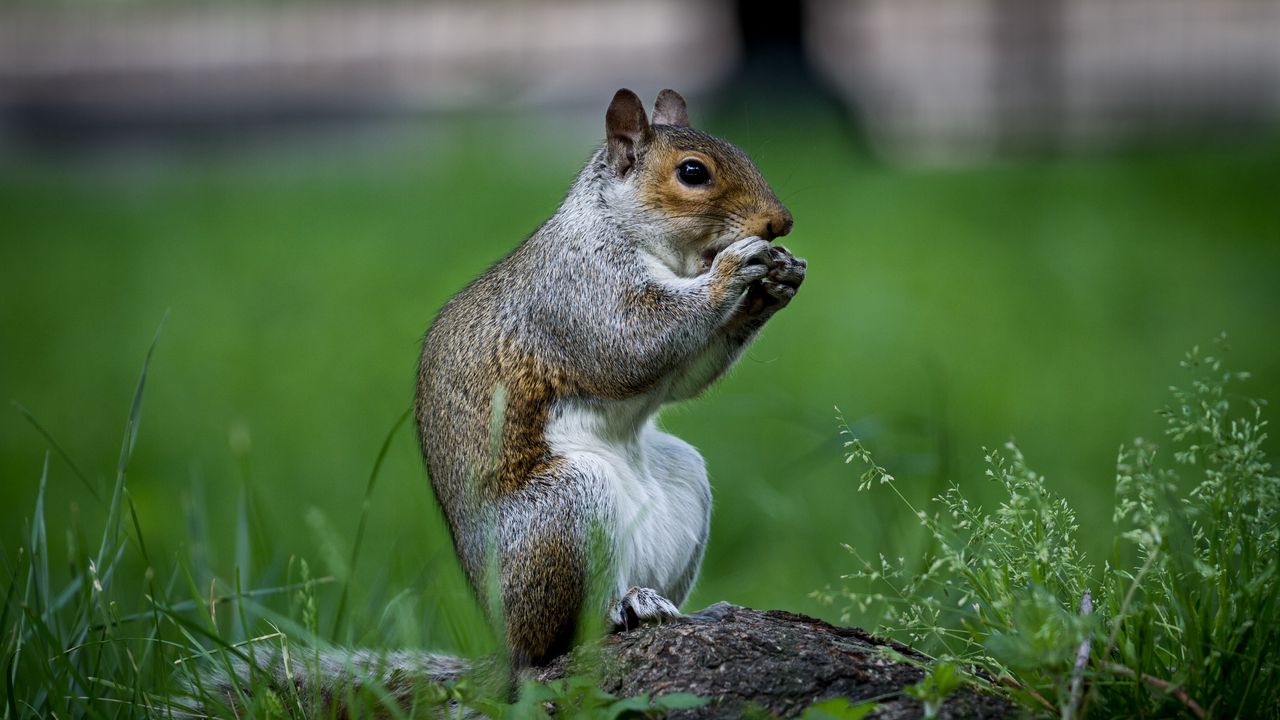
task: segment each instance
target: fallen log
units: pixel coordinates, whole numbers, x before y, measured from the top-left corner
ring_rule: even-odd
[[[683,692],[708,701],[701,706],[672,711],[670,718],[796,717],[817,702],[838,698],[877,704],[870,717],[886,720],[924,717],[924,706],[905,691],[925,678],[928,658],[902,644],[876,637],[861,629],[834,626],[821,620],[784,611],[760,611],[719,602],[703,610],[662,625],[651,625],[606,636],[596,643],[586,643],[544,667],[523,672],[521,680],[552,683],[570,676],[586,675],[600,689],[617,698],[656,697]],[[477,682],[492,689],[503,671],[493,657],[475,661],[417,651],[327,650],[313,656],[305,649],[296,650],[292,665],[284,652],[262,649],[255,653],[252,673],[248,662],[234,661],[229,668],[213,664],[187,685],[189,701],[176,707],[184,717],[250,717],[265,699],[257,696],[264,688],[294,717],[392,717],[391,707],[413,717],[481,717],[483,713],[463,696],[453,695],[450,688]],[[1007,698],[968,685],[950,694],[937,713],[938,718],[1002,718],[1025,715]]]
[[[835,626],[820,620],[784,611],[761,611],[720,603],[669,624],[645,627],[605,637],[601,649],[582,648],[557,660],[536,675],[543,682],[561,679],[585,652],[598,672],[600,688],[618,697],[690,693],[711,700],[706,706],[672,713],[675,718],[738,718],[753,707],[765,711],[764,716],[793,717],[820,700],[835,698],[877,702],[877,710],[869,717],[886,719],[922,717],[922,703],[904,693],[904,689],[923,680],[926,657],[904,645],[876,637],[861,629]],[[947,697],[938,718],[1006,718],[1020,715],[1017,707],[1004,697],[964,687]]]

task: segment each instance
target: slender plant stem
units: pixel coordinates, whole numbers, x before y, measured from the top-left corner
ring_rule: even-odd
[[[1068,702],[1062,713],[1063,720],[1073,720],[1078,715],[1084,687],[1084,671],[1088,664],[1091,652],[1091,645],[1092,635],[1088,634],[1078,647],[1075,664],[1073,668]],[[1081,600],[1079,611],[1082,616],[1089,616],[1092,612],[1092,600],[1090,592],[1086,589]]]
[[[1044,696],[1032,688],[1026,687],[1019,683],[1013,678],[1007,675],[1003,675],[998,678],[999,683],[1017,691],[1023,692],[1038,702],[1051,712],[1057,709]]]
[[[1149,685],[1168,692],[1181,702],[1198,718],[1202,719],[1206,717],[1204,709],[1180,687],[1175,686],[1169,682],[1145,673],[1139,673],[1126,666],[1114,663],[1109,663],[1105,666],[1108,671],[1118,675],[1133,678],[1138,678]]]

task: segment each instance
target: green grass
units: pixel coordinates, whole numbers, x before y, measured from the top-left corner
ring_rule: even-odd
[[[100,618],[150,611],[145,595],[166,597],[176,616],[146,623],[217,647],[271,632],[264,620],[285,621],[295,589],[219,605],[217,632],[195,610],[236,589],[296,586],[299,557],[328,582],[315,586],[320,635],[340,643],[484,653],[494,645],[459,571],[427,485],[411,430],[392,433],[374,485],[370,476],[387,436],[410,403],[418,340],[439,305],[551,213],[592,144],[597,123],[556,131],[550,122],[482,118],[450,121],[376,145],[327,140],[81,163],[46,159],[0,167],[0,398],[20,401],[44,432],[17,410],[0,413],[0,532],[8,633],[20,608],[80,581],[69,603]],[[894,170],[867,161],[822,117],[799,115],[749,123],[730,119],[702,123],[750,150],[798,220],[788,246],[811,262],[807,284],[727,379],[702,400],[666,412],[663,424],[704,451],[716,491],[711,543],[690,609],[721,600],[839,617],[808,594],[847,571],[843,542],[915,558],[924,544],[884,494],[859,495],[843,463],[832,407],[838,404],[916,504],[941,491],[948,480],[980,477],[982,453],[1013,434],[1052,488],[1077,510],[1083,551],[1100,558],[1110,553],[1115,439],[1154,432],[1169,360],[1194,341],[1228,331],[1236,344],[1235,365],[1254,369],[1256,395],[1280,397],[1274,317],[1280,306],[1280,215],[1272,207],[1280,176],[1280,143],[1265,139],[1230,147],[1181,149],[960,170]],[[123,631],[89,651],[107,668],[121,671],[153,649],[129,693],[70,677],[54,682],[20,662],[13,698],[71,696],[92,687],[122,700],[162,680],[158,646],[122,643]],[[124,495],[112,516],[123,418],[145,350],[166,311],[169,317],[152,359]],[[86,572],[120,522],[99,571],[124,547],[106,596],[88,594]],[[26,579],[35,561],[48,565],[30,591]],[[965,492],[990,501],[993,489],[977,483]]]
[[[987,453],[987,477],[997,485],[1004,499],[991,511],[971,502],[957,483],[921,508],[896,493],[930,537],[933,545],[921,564],[869,560],[851,546],[858,565],[841,591],[817,594],[826,602],[844,599],[847,609],[880,610],[882,630],[946,658],[938,667],[981,668],[983,682],[1012,687],[1031,709],[1049,710],[1067,720],[1088,714],[1107,717],[1274,717],[1280,705],[1280,665],[1273,654],[1280,646],[1280,585],[1280,481],[1267,458],[1265,402],[1240,395],[1248,373],[1225,370],[1225,340],[1211,350],[1192,349],[1182,364],[1188,373],[1164,409],[1166,446],[1140,438],[1121,448],[1115,473],[1114,550],[1101,569],[1080,548],[1080,523],[1070,506],[1051,491],[1014,443]],[[845,427],[847,459],[864,464],[861,490],[884,484],[896,492],[896,481]]]

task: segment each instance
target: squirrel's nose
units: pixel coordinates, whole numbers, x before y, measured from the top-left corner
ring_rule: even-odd
[[[759,234],[766,239],[771,241],[779,237],[786,236],[791,232],[794,223],[793,218],[789,211],[784,208],[780,208],[779,210],[772,213],[767,217],[765,225],[765,231]]]

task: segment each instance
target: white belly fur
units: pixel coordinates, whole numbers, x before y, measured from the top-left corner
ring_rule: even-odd
[[[553,409],[544,435],[551,449],[602,485],[600,489],[611,502],[612,517],[604,520],[613,536],[617,566],[616,592],[620,595],[633,586],[652,588],[678,605],[690,587],[704,548],[710,509],[710,489],[703,460],[691,445],[656,428],[653,419],[658,403],[648,396],[624,401],[561,400]]]

